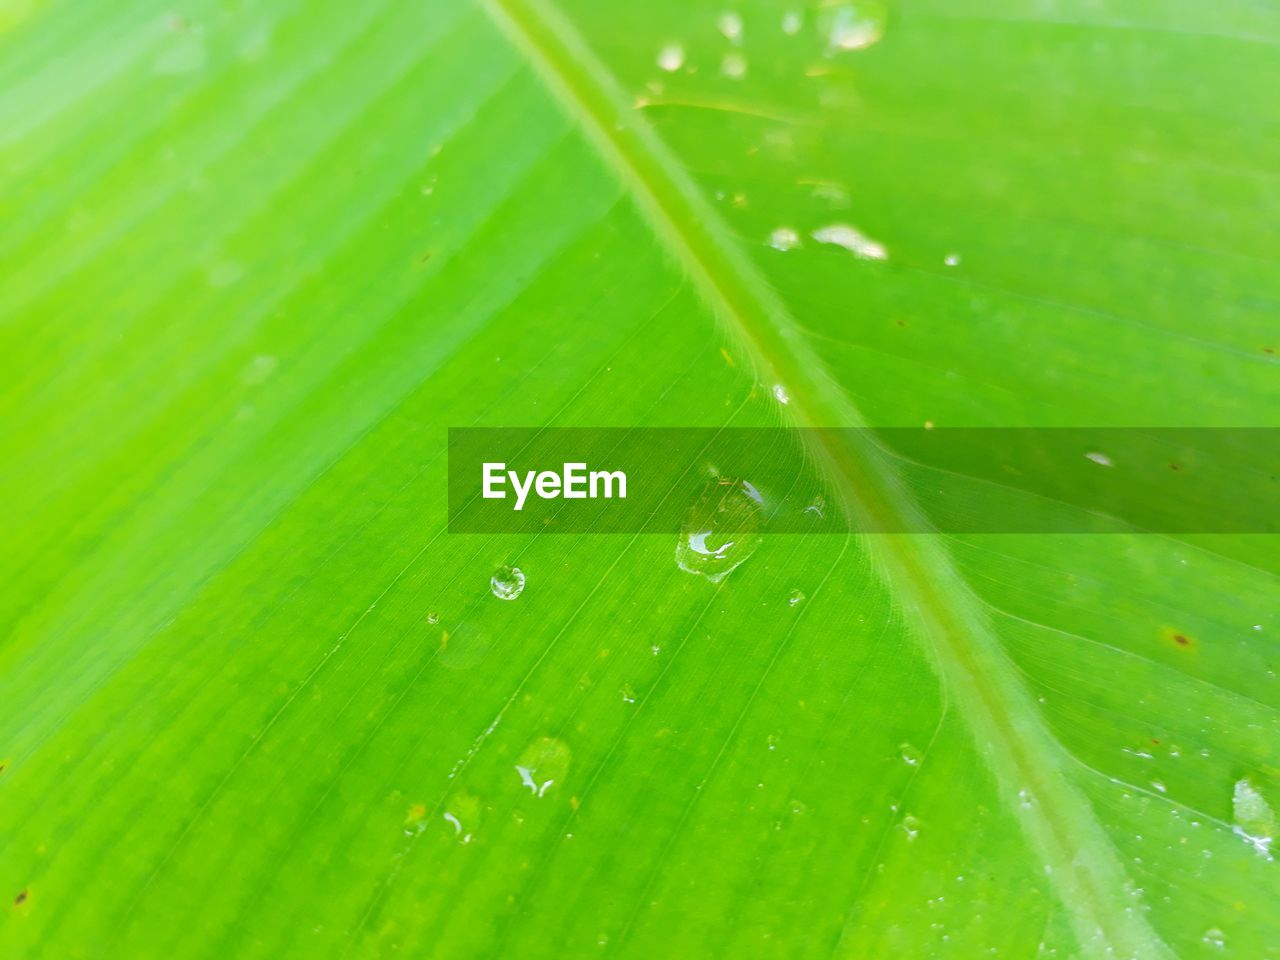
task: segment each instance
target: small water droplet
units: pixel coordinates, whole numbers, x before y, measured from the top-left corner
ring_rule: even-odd
[[[860,0],[855,4],[838,6],[830,12],[828,23],[828,45],[831,52],[862,50],[882,39],[886,18],[886,11],[882,0]]]
[[[519,757],[515,767],[522,786],[528,788],[535,797],[543,797],[555,784],[563,782],[570,766],[571,752],[567,745],[554,737],[539,737],[532,742]]]
[[[1233,832],[1247,842],[1264,858],[1271,860],[1270,846],[1275,835],[1276,823],[1274,812],[1260,791],[1246,778],[1242,778],[1234,784],[1232,800],[1234,825]]]
[[[427,623],[431,625],[435,625],[439,623],[440,619],[440,615],[436,611],[432,611],[427,614],[426,619]]]
[[[912,815],[908,814],[902,817],[901,826],[906,835],[908,842],[914,841],[919,834],[920,826],[920,821]]]
[[[820,243],[840,246],[862,259],[882,260],[887,259],[887,251],[883,245],[867,237],[855,228],[846,224],[833,224],[814,231],[811,236]]]
[[[525,586],[526,580],[525,574],[517,567],[509,566],[503,566],[498,568],[491,577],[491,590],[494,596],[500,599],[510,601],[514,600],[520,596]]]
[[[634,689],[631,684],[627,683],[622,686],[620,691],[623,702],[630,704],[636,703],[636,695]]]
[[[788,605],[792,607],[796,606],[806,599],[806,597],[804,593],[798,589],[794,589],[790,591],[788,598]]]
[[[675,561],[679,569],[687,573],[704,576],[713,583],[719,583],[753,554],[761,542],[762,509],[763,497],[750,483],[719,478],[708,483],[692,507],[679,536],[675,551]]]
[[[1217,949],[1225,949],[1225,936],[1221,930],[1217,928],[1210,928],[1204,932],[1200,940],[1207,945]]]
[[[717,22],[718,28],[725,38],[735,44],[740,41],[743,33],[743,23],[741,18],[736,12],[726,11],[720,15]]]
[[[658,645],[652,645],[650,648],[652,655],[656,657],[661,653],[661,647]]]
[[[769,246],[776,250],[784,252],[792,250],[799,246],[800,240],[798,233],[789,227],[777,227],[769,236]]]
[[[1151,785],[1155,790],[1162,794],[1167,792],[1167,788],[1163,782],[1159,780],[1152,780]]]
[[[795,35],[800,31],[802,24],[802,17],[800,13],[795,10],[784,13],[781,23],[781,28],[785,35]]]
[[[903,762],[912,767],[919,765],[922,759],[922,755],[916,747],[909,743],[904,742],[900,746],[900,756]]]
[[[826,500],[822,494],[817,494],[803,510],[803,513],[813,515],[820,519],[825,519]]]
[[[944,264],[949,267],[953,267],[959,264],[961,259],[959,255],[954,253],[950,253],[944,259]]]
[[[722,60],[721,69],[722,74],[731,79],[740,79],[746,75],[748,68],[747,60],[742,54],[734,52],[726,55]]]
[[[657,65],[666,72],[673,72],[680,69],[684,65],[685,54],[682,45],[672,43],[665,46],[660,50],[657,59]]]
[[[1110,457],[1103,453],[1094,451],[1085,453],[1086,459],[1101,466],[1108,467],[1113,466],[1113,462]]]
[[[784,405],[789,404],[790,398],[788,393],[783,385],[779,384],[775,384],[772,388],[772,394],[776,401]]]
[[[450,812],[446,811],[443,815],[443,819],[454,827],[456,836],[462,834],[462,824],[456,816]]]

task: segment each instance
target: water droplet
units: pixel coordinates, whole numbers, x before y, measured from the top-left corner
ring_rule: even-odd
[[[1152,780],[1151,785],[1155,790],[1162,794],[1167,792],[1166,784],[1159,780]]]
[[[820,243],[840,246],[863,259],[883,260],[887,258],[887,250],[880,244],[872,240],[853,227],[846,224],[833,224],[814,231],[811,236]]]
[[[788,598],[788,605],[794,607],[796,606],[806,599],[806,597],[804,593],[798,589],[794,589],[790,591]]]
[[[803,513],[813,515],[820,519],[825,518],[826,503],[825,498],[822,494],[817,494],[809,504],[805,506]]]
[[[790,403],[790,398],[784,386],[780,384],[775,384],[772,388],[772,394],[778,402],[785,405]]]
[[[1108,467],[1114,466],[1109,456],[1100,452],[1089,452],[1085,454],[1086,459],[1101,466]]]
[[[742,54],[734,52],[728,54],[723,58],[721,66],[721,71],[724,76],[733,79],[739,79],[746,75],[748,67],[747,60]]]
[[[622,686],[620,691],[623,702],[631,704],[636,703],[636,695],[634,689],[631,684],[627,683]]]
[[[922,760],[922,755],[916,747],[909,743],[904,742],[900,746],[900,758],[909,766],[918,766]]]
[[[454,827],[456,836],[462,834],[462,824],[456,816],[450,812],[446,811],[443,815],[443,819]]]
[[[802,17],[800,13],[796,11],[787,11],[783,16],[781,23],[781,28],[785,35],[796,35],[802,27]]]
[[[1217,928],[1210,928],[1202,934],[1201,941],[1205,944],[1217,949],[1225,949],[1225,936],[1221,930]]]
[[[1271,860],[1270,847],[1275,834],[1276,824],[1274,812],[1259,790],[1246,778],[1242,778],[1234,784],[1232,801],[1234,825],[1233,832],[1247,842],[1264,858]]]
[[[431,625],[439,624],[440,616],[436,611],[432,611],[427,614],[426,619],[427,623]]]
[[[855,4],[843,5],[835,8],[829,15],[828,32],[829,49],[834,52],[865,49],[880,40],[883,36],[886,17],[886,10],[881,0],[860,0]]]
[[[675,563],[685,573],[704,576],[713,583],[719,583],[753,554],[761,543],[762,507],[763,499],[757,490],[748,483],[721,478],[709,482],[692,507],[679,536],[675,551]]]
[[[491,590],[494,596],[500,599],[511,601],[519,597],[525,586],[526,579],[525,575],[518,567],[508,566],[501,566],[491,577]]]
[[[954,253],[950,253],[944,259],[944,264],[949,267],[957,266],[960,262],[960,256]]]
[[[800,244],[800,238],[796,231],[787,227],[777,227],[769,236],[769,246],[776,250],[784,252],[794,249]]]
[[[652,655],[656,657],[661,653],[661,647],[657,645],[652,645],[650,648]]]
[[[681,68],[684,63],[685,55],[683,47],[678,44],[668,44],[661,49],[658,55],[657,64],[661,69],[667,72],[673,72]]]
[[[908,842],[914,841],[918,835],[920,828],[920,821],[912,815],[908,814],[902,817],[901,826],[906,835]]]
[[[736,44],[741,40],[743,29],[742,19],[736,12],[726,11],[719,16],[717,23],[720,32],[731,42]]]
[[[535,797],[543,797],[555,784],[563,782],[570,766],[571,752],[567,745],[554,737],[539,737],[532,742],[519,757],[515,767],[522,786],[527,787]]]

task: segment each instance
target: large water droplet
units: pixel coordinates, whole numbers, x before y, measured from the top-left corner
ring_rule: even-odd
[[[494,596],[500,599],[511,601],[519,597],[525,586],[526,579],[525,575],[518,567],[508,566],[501,566],[491,577],[491,590]]]
[[[538,737],[522,752],[515,765],[515,770],[519,777],[522,786],[528,788],[535,797],[543,797],[555,784],[563,782],[568,771],[571,759],[571,750],[561,740],[551,737]]]
[[[794,230],[788,227],[778,227],[770,233],[769,244],[773,249],[784,252],[789,251],[797,247],[800,242],[799,234]]]
[[[660,50],[657,60],[657,65],[666,72],[673,72],[681,68],[684,62],[685,56],[683,48],[678,44],[668,44]]]
[[[726,10],[718,19],[718,27],[721,33],[731,42],[735,44],[740,41],[743,31],[743,23],[741,17],[735,12]]]
[[[760,544],[763,515],[763,499],[758,490],[748,482],[720,478],[708,484],[691,509],[689,516],[680,533],[675,552],[676,565],[684,572],[707,577],[713,583],[719,583],[754,553]]]
[[[887,258],[887,251],[883,245],[869,238],[856,229],[846,224],[833,224],[814,231],[811,237],[821,243],[839,246],[849,251],[861,259],[883,260]]]
[[[832,9],[827,20],[829,50],[833,52],[859,50],[870,46],[880,40],[884,33],[886,10],[882,0],[861,0],[857,3],[842,5]]]
[[[1276,822],[1274,812],[1259,790],[1246,778],[1242,778],[1234,784],[1232,801],[1234,825],[1233,832],[1247,842],[1262,856],[1271,860],[1270,847],[1275,834]]]

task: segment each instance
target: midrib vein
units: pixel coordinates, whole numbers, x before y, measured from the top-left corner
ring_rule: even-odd
[[[824,431],[820,428],[865,426],[866,421],[827,372],[784,303],[740,247],[716,210],[707,202],[668,147],[633,107],[629,97],[565,18],[543,0],[478,0],[618,176],[641,212],[733,338],[741,343],[765,382],[784,384],[791,398],[788,409],[798,426],[808,427],[814,453],[836,483],[852,516],[866,529],[912,529],[905,522],[919,513],[894,480],[894,471],[879,449],[847,430]],[[1129,883],[1115,849],[1083,795],[1065,778],[1071,759],[1045,725],[974,596],[934,536],[875,533],[867,538],[884,576],[995,775],[998,790],[1023,827],[1073,922],[1084,955],[1141,958],[1173,956],[1133,904]]]

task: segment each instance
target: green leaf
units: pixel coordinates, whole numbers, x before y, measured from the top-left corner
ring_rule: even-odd
[[[6,549],[0,552],[0,941],[4,957],[569,956],[1280,957],[1272,841],[1280,795],[1279,575],[1273,537],[1237,535],[764,535],[737,567],[680,563],[676,535],[467,535],[447,532],[447,428],[474,426],[1277,426],[1277,10],[1255,3],[911,0],[790,5],[503,0],[366,4],[119,1],[100,10],[26,0],[0,4],[0,308]],[[819,431],[807,454],[854,516],[894,521],[916,509],[893,461],[875,448]]]

